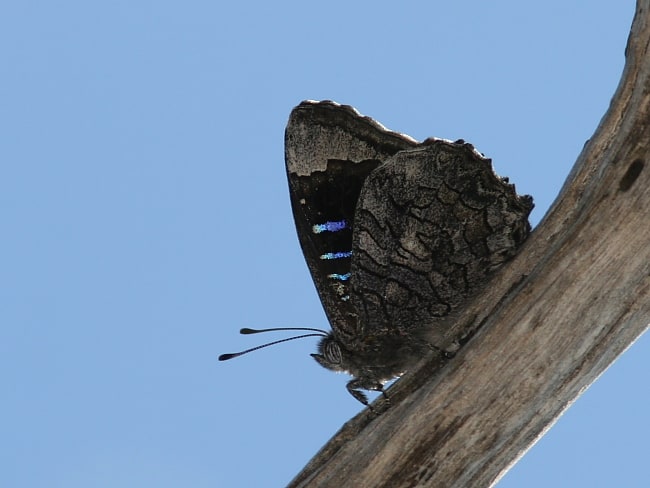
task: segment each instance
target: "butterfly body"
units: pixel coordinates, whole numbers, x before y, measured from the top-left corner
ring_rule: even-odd
[[[527,217],[533,207],[531,198],[518,196],[511,185],[494,174],[489,160],[482,157],[470,144],[433,139],[420,143],[407,136],[389,131],[372,119],[362,116],[351,107],[329,102],[302,102],[292,111],[285,135],[285,157],[294,219],[303,252],[333,331],[320,342],[318,354],[311,355],[327,369],[348,372],[355,378],[348,383],[349,393],[366,405],[366,397],[360,390],[381,390],[385,382],[400,375],[429,351],[440,349],[422,338],[421,332],[439,326],[443,318],[456,311],[487,281],[489,274],[513,256],[530,231]]]

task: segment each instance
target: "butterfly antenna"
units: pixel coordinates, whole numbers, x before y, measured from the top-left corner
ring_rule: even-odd
[[[325,336],[330,335],[325,331],[320,329],[308,328],[282,328],[260,329],[256,329],[242,328],[240,331],[241,334],[252,334],[264,332],[286,330],[297,330],[314,331],[318,333],[305,334],[275,341],[254,347],[240,352],[223,354],[218,357],[218,361],[224,361],[267,347],[292,340],[315,336]]]
[[[256,329],[244,328],[240,329],[240,334],[251,334],[275,331],[293,330],[292,331],[298,330],[311,331],[318,332],[324,335],[328,335],[328,332],[324,330],[315,328],[296,328],[289,327],[285,328],[276,328],[260,329]]]

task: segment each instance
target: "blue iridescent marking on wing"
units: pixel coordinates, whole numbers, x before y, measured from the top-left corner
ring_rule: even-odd
[[[336,232],[345,229],[348,225],[346,220],[339,221],[328,221],[322,224],[316,224],[312,226],[312,231],[317,234],[323,232],[327,231],[332,232]]]
[[[333,273],[334,274],[329,274],[328,277],[333,279],[343,281],[347,281],[350,277],[350,273],[343,274]]]
[[[345,252],[332,252],[324,254],[320,256],[320,259],[324,260],[339,259],[347,258],[351,257],[352,253],[352,251],[347,251]]]

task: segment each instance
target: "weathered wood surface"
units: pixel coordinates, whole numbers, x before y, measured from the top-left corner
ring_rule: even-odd
[[[556,201],[515,260],[496,275],[488,288],[454,322],[481,326],[479,332],[440,370],[438,361],[425,362],[390,389],[390,408],[380,400],[375,409],[383,412],[378,417],[367,410],[348,422],[289,485],[293,487],[353,486],[358,487],[490,487],[549,428],[560,415],[650,324],[650,0],[639,0],[626,51],[626,63],[622,78],[608,111],[591,140],[585,146]]]

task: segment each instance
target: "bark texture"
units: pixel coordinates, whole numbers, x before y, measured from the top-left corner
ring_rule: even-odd
[[[495,274],[488,287],[461,314],[449,318],[451,327],[478,331],[458,354],[441,368],[439,358],[425,361],[390,388],[391,406],[380,400],[373,411],[366,411],[349,421],[290,483],[291,487],[484,487],[491,486],[554,422],[564,410],[650,325],[650,0],[637,0],[636,13],[626,51],[626,63],[621,81],[605,117],[579,157],[555,203],[514,260]]]

